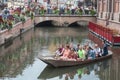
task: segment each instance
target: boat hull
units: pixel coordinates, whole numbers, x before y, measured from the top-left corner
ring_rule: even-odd
[[[95,62],[101,61],[112,57],[112,54],[108,54],[107,56],[103,56],[95,59],[89,60],[80,61],[78,60],[79,61],[71,60],[64,60],[56,59],[52,57],[42,56],[39,57],[39,59],[49,65],[56,67],[61,67],[72,66],[79,65],[83,65]]]

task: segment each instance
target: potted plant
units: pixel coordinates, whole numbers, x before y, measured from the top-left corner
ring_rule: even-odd
[[[42,5],[40,8],[40,15],[44,16],[43,15],[45,14],[44,7]]]
[[[67,14],[69,14],[70,16],[71,12],[71,11],[68,7],[66,10]]]
[[[59,11],[57,7],[54,7],[53,12],[55,14],[59,14]]]
[[[12,29],[13,25],[11,20],[8,20],[7,26],[8,24],[8,30]]]
[[[32,12],[30,12],[31,20],[35,19],[34,18],[34,13]]]
[[[25,23],[25,16],[22,14],[20,18],[21,18],[22,23]]]

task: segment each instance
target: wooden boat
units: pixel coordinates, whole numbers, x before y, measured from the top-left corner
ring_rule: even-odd
[[[112,57],[112,53],[110,51],[109,54],[105,56],[100,57],[93,59],[90,60],[89,58],[89,60],[87,59],[83,61],[79,60],[74,61],[76,60],[65,60],[57,59],[51,56],[40,56],[39,59],[49,65],[56,67],[61,67],[72,66],[79,65],[83,65],[95,62],[101,61]]]
[[[111,61],[110,57],[109,59],[104,60],[106,61],[101,61],[97,63],[87,64],[81,66],[81,65],[74,66],[68,67],[55,68],[48,65],[45,67],[38,77],[38,79],[45,79],[43,80],[48,79],[50,79],[58,76],[62,76],[67,73],[67,74],[70,73],[76,73],[77,74],[79,69],[81,69],[82,71],[82,69],[86,70],[91,71],[92,68],[94,71],[94,66],[96,66],[96,65],[100,67],[100,69],[101,67],[104,72],[105,69],[109,69],[109,66],[111,62]]]

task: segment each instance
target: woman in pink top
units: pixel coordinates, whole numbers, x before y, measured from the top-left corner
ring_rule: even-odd
[[[68,59],[69,57],[70,51],[70,47],[68,46],[66,46],[63,53],[63,56],[60,57],[63,59]]]

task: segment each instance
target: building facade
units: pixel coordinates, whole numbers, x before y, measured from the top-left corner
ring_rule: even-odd
[[[119,29],[120,32],[119,26],[120,28],[120,0],[98,0],[97,3],[97,10],[98,14],[97,19],[97,23],[103,25],[103,26],[107,26],[114,29]]]

